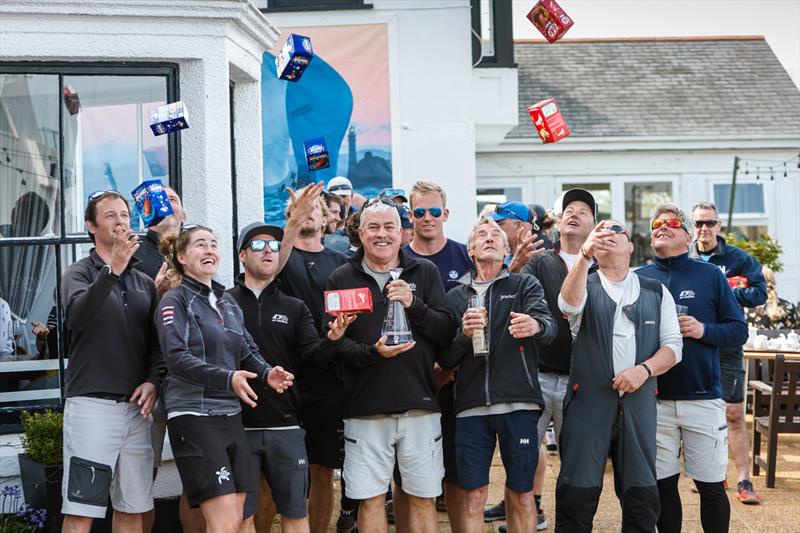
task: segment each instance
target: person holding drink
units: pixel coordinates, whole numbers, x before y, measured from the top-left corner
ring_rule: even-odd
[[[460,487],[467,491],[465,530],[471,532],[484,530],[483,510],[488,496],[489,471],[497,438],[506,472],[506,500],[510,532],[534,531],[536,516],[533,494],[533,476],[538,460],[537,422],[544,404],[539,384],[534,339],[547,344],[554,338],[557,328],[544,297],[543,289],[535,277],[510,273],[503,261],[509,250],[507,236],[494,220],[482,218],[471,231],[466,248],[476,267],[459,279],[460,285],[447,293],[445,307],[458,328],[450,346],[443,355],[440,363],[444,369],[459,368],[455,384],[456,446]]]

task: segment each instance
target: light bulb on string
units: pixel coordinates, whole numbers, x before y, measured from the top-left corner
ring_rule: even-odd
[[[760,171],[760,167],[756,167],[756,180],[760,180],[760,176],[759,171]]]
[[[769,167],[770,171],[770,180],[773,181],[774,181],[774,174],[773,167],[771,166]]]
[[[783,165],[784,167],[784,173],[783,177],[786,178],[788,176],[787,172],[787,168],[786,163],[785,161]]]
[[[745,175],[749,175],[749,163],[745,162]]]

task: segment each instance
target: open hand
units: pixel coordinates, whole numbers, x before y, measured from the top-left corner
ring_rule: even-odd
[[[589,258],[597,254],[598,251],[610,251],[614,249],[615,245],[614,241],[608,238],[609,236],[613,236],[613,233],[604,229],[603,226],[605,221],[600,221],[590,233],[583,246],[583,250]]]
[[[356,320],[357,314],[339,313],[334,320],[328,323],[329,330],[326,337],[330,340],[334,342],[339,340],[344,334],[347,328],[352,322]]]
[[[293,385],[294,375],[291,373],[285,370],[280,366],[274,366],[267,375],[267,384],[277,392],[282,393],[287,389]]]
[[[535,336],[541,331],[541,327],[538,321],[526,313],[517,313],[512,311],[510,314],[511,317],[509,329],[509,333],[516,339]]]
[[[319,197],[323,188],[323,182],[319,182],[315,184],[307,186],[299,195],[292,189],[287,187],[287,191],[289,195],[292,208],[290,218],[294,220],[302,221],[310,216]]]
[[[511,262],[509,266],[509,271],[518,273],[535,257],[546,251],[542,246],[544,242],[542,239],[534,241],[538,235],[529,232],[522,226],[517,230],[518,238],[518,245]]]
[[[415,346],[416,342],[414,341],[404,343],[392,346],[385,345],[388,337],[384,335],[376,342],[375,347],[379,354],[385,358],[392,358],[411,349]]]
[[[113,233],[113,242],[109,264],[113,273],[118,276],[122,274],[127,267],[134,254],[140,245],[138,241],[139,239],[137,235],[133,234],[130,228],[119,227]]]

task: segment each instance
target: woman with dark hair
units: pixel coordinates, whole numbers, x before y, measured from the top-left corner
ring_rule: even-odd
[[[163,397],[166,408],[170,440],[183,486],[190,505],[201,509],[208,532],[236,532],[241,525],[245,495],[258,489],[258,469],[251,464],[251,456],[242,424],[240,400],[254,408],[258,398],[246,380],[257,377],[280,393],[292,385],[294,376],[279,366],[273,367],[264,362],[254,341],[245,329],[242,311],[221,285],[212,280],[220,261],[216,239],[210,229],[199,226],[190,226],[162,241],[161,250],[168,264],[173,287],[161,299],[156,317],[159,338],[168,372],[164,382]]]

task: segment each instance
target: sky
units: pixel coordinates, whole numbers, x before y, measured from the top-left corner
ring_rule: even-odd
[[[771,48],[796,85],[800,88],[800,0],[558,0],[559,4],[575,22],[563,38],[649,37],[763,35]],[[535,0],[513,0],[514,39],[545,39],[525,16],[535,4]]]

